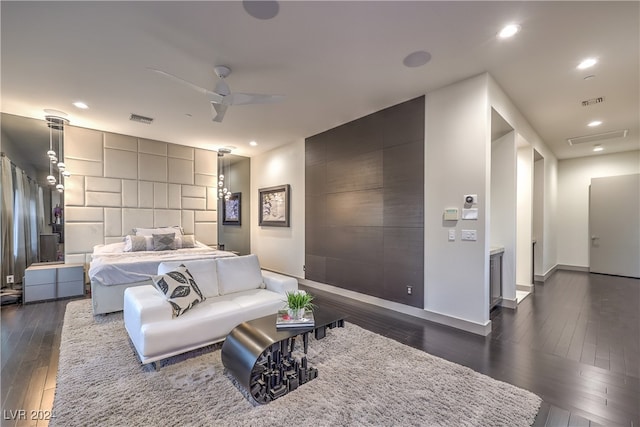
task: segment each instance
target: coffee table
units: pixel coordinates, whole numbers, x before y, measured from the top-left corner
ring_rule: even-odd
[[[226,338],[221,351],[222,364],[249,393],[255,401],[262,404],[267,403],[284,395],[318,376],[318,370],[308,365],[307,356],[310,332],[317,339],[325,338],[327,329],[344,326],[345,315],[330,309],[318,307],[314,310],[314,327],[277,329],[275,314],[242,323],[232,330]],[[297,336],[302,338],[304,356],[297,358],[292,354]]]

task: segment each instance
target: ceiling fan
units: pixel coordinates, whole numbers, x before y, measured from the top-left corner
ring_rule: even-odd
[[[187,86],[197,91],[206,95],[212,106],[212,113],[215,114],[212,120],[215,122],[222,122],[228,107],[232,105],[255,104],[262,104],[279,102],[283,100],[285,96],[279,95],[272,95],[231,92],[228,84],[226,83],[225,78],[229,76],[231,72],[230,68],[226,66],[217,66],[213,69],[219,80],[213,91],[201,87],[167,72],[158,69],[148,68],[150,70],[170,79]]]

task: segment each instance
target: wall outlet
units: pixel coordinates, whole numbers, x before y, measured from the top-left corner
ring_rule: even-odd
[[[461,236],[461,240],[468,241],[476,241],[477,239],[477,231],[475,230],[462,230]]]
[[[7,275],[6,278],[6,283],[9,284],[13,284],[14,282],[14,275]]]
[[[407,293],[408,295],[412,295],[412,286],[407,286]]]

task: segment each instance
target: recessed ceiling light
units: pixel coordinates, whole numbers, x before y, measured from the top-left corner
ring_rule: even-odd
[[[596,145],[593,149],[594,152],[600,152],[604,150],[604,148],[602,146],[598,145]]]
[[[79,101],[75,101],[77,102],[73,102],[73,104],[76,108],[83,109],[87,109],[89,108],[87,104],[83,102]]]
[[[588,124],[589,127],[594,127],[598,126],[602,124],[602,121],[596,120],[594,121],[593,121],[589,123]]]
[[[431,60],[431,53],[424,51],[416,51],[406,56],[403,60],[404,65],[411,68],[423,66]]]
[[[511,24],[506,26],[498,33],[498,37],[503,39],[512,37],[513,36],[519,32],[521,27],[519,25],[515,24]]]
[[[579,64],[577,67],[579,69],[585,69],[589,68],[593,66],[597,63],[597,60],[594,58],[588,58],[579,63],[581,64]]]
[[[250,140],[249,145],[254,147],[258,145],[259,144],[255,141],[251,141]]]
[[[278,15],[279,11],[279,1],[264,0],[256,1],[245,0],[242,2],[244,8],[247,13],[257,19],[264,20],[268,20],[273,18]]]

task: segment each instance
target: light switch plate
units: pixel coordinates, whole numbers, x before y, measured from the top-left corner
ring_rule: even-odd
[[[450,229],[448,232],[448,241],[455,241],[456,237],[456,230],[454,229]]]

